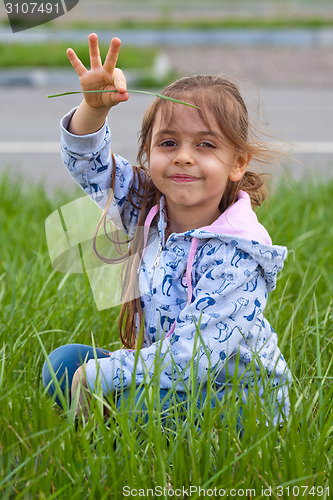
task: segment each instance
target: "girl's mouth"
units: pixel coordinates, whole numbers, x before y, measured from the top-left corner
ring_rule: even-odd
[[[197,180],[197,177],[192,176],[185,174],[175,174],[171,176],[169,178],[175,182],[181,183],[192,182]]]

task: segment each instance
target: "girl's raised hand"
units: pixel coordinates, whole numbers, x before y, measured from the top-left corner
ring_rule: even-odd
[[[93,33],[89,35],[89,49],[91,69],[87,70],[72,48],[67,49],[67,55],[72,65],[79,77],[80,84],[83,92],[90,90],[117,90],[117,92],[84,94],[84,98],[87,104],[92,108],[110,108],[120,103],[128,100],[128,96],[125,76],[121,70],[116,67],[121,42],[119,38],[113,38],[107,55],[104,64],[102,64],[98,43],[98,36]]]

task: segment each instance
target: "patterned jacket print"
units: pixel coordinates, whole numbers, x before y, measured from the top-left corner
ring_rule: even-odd
[[[235,204],[227,210],[210,226],[170,235],[165,241],[166,208],[163,196],[151,219],[148,241],[142,258],[139,276],[139,288],[145,319],[145,333],[144,344],[138,356],[136,351],[121,349],[109,354],[110,358],[98,359],[98,368],[104,393],[129,386],[134,376],[136,385],[153,376],[157,357],[161,366],[160,387],[166,389],[173,387],[181,392],[190,381],[191,359],[199,383],[205,383],[208,377],[214,374],[215,385],[224,390],[228,376],[232,376],[236,366],[238,375],[244,374],[244,386],[249,387],[247,371],[252,359],[258,371],[263,369],[272,386],[278,386],[278,398],[284,407],[288,405],[286,388],[290,375],[277,343],[277,335],[263,314],[269,292],[275,289],[277,274],[282,268],[287,255],[286,247],[272,245],[269,235],[252,210],[249,196],[242,192]],[[96,133],[78,137],[71,134],[66,130],[73,111],[62,120],[62,154],[64,163],[75,180],[98,205],[104,207],[110,182],[112,164],[111,157],[110,134],[107,124]],[[133,233],[139,214],[126,199],[133,177],[132,166],[125,160],[116,154],[116,181],[114,202],[109,211],[110,218],[118,219],[126,232]],[[97,374],[97,362],[93,359],[87,363],[86,374],[88,383],[93,390]]]

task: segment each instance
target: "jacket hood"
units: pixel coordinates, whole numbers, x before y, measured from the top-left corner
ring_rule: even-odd
[[[217,219],[210,225],[200,228],[200,234],[203,235],[205,231],[216,234],[231,235],[238,238],[253,240],[266,245],[272,245],[271,239],[266,229],[259,222],[251,206],[251,201],[247,192],[240,191],[236,202],[230,207]],[[196,237],[200,237],[198,234]]]
[[[262,224],[260,224],[251,206],[251,201],[249,196],[245,191],[240,191],[236,202],[230,207],[218,218],[211,225],[188,231],[183,234],[199,240],[211,238],[216,238],[226,243],[230,244],[236,248],[245,252],[258,262],[264,272],[269,292],[276,287],[276,275],[282,268],[287,255],[287,248],[283,246],[273,245],[270,237],[267,231]]]

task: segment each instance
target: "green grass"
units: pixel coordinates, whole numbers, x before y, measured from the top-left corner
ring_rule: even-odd
[[[260,16],[245,17],[235,16],[235,17],[224,15],[220,16],[215,11],[211,17],[205,16],[201,19],[198,17],[194,18],[178,17],[172,15],[172,11],[167,11],[153,19],[142,20],[136,17],[130,16],[114,21],[110,19],[106,21],[94,21],[94,29],[111,31],[120,30],[169,29],[200,29],[205,30],[228,29],[307,29],[328,28],[333,26],[333,19],[329,15],[325,17],[312,15],[295,16],[295,14],[288,17],[285,15],[274,15],[270,17]],[[91,22],[84,20],[69,23],[63,18],[62,25],[62,29],[71,29],[75,30],[84,29],[91,29]],[[25,16],[17,19],[17,26],[29,26],[29,20]],[[3,20],[0,24],[8,25],[8,20]],[[47,25],[56,27],[55,23],[51,21]]]
[[[158,19],[148,20],[144,21],[135,19],[124,19],[114,23],[97,23],[98,29],[116,30],[125,29],[135,30],[154,29],[160,29],[171,30],[175,29],[190,30],[196,29],[203,30],[210,30],[223,29],[227,30],[234,29],[262,29],[266,30],[277,29],[311,29],[328,28],[333,26],[333,19],[329,17],[289,17],[273,17],[269,18],[261,17],[249,17],[245,18],[237,17],[220,17],[208,19],[187,19],[166,16]],[[82,21],[69,26],[74,29],[88,29],[91,25],[87,22]]]
[[[6,44],[0,44],[0,67],[71,67],[66,55],[66,48],[71,47],[74,49],[81,60],[86,66],[90,67],[88,46],[86,42],[77,44],[61,42],[55,42],[53,43],[45,43],[23,44],[16,43]],[[145,48],[127,47],[123,46],[117,62],[120,67],[128,69],[139,68],[147,68],[154,59],[158,51],[153,48]],[[109,44],[101,44],[100,49],[103,62],[109,48]]]
[[[183,418],[166,432],[162,432],[160,412],[152,407],[156,389],[153,383],[148,390],[150,417],[147,422],[124,408],[118,413],[110,402],[111,418],[106,424],[101,416],[98,398],[92,402],[92,417],[76,425],[71,411],[59,412],[44,391],[41,380],[41,371],[44,360],[42,345],[47,352],[67,342],[90,343],[93,336],[97,345],[113,350],[119,346],[116,330],[116,309],[97,312],[87,279],[82,275],[66,275],[55,272],[51,266],[45,240],[44,221],[52,211],[76,197],[58,193],[50,200],[41,189],[3,178],[1,182],[0,233],[1,242],[0,273],[1,318],[0,323],[0,490],[2,499],[44,498],[49,499],[122,498],[135,487],[138,497],[143,489],[153,498],[166,488],[191,490],[191,498],[203,498],[194,488],[225,490],[225,499],[236,490],[252,489],[252,498],[268,498],[268,488],[272,489],[271,498],[329,498],[332,494],[333,432],[332,337],[333,258],[332,253],[333,229],[333,181],[318,186],[309,182],[281,184],[268,203],[259,212],[260,219],[266,226],[275,242],[289,247],[289,256],[266,310],[266,315],[278,333],[281,346],[294,377],[291,393],[291,412],[287,422],[281,430],[272,425],[268,406],[261,413],[250,401],[245,410],[245,431],[240,439],[236,426],[237,405],[232,399],[224,404],[225,419],[221,421],[218,409],[213,411],[205,407],[201,416],[197,413],[193,396]],[[206,498],[219,498],[213,491]],[[237,497],[251,498],[248,492]],[[196,427],[199,418],[201,433]]]

